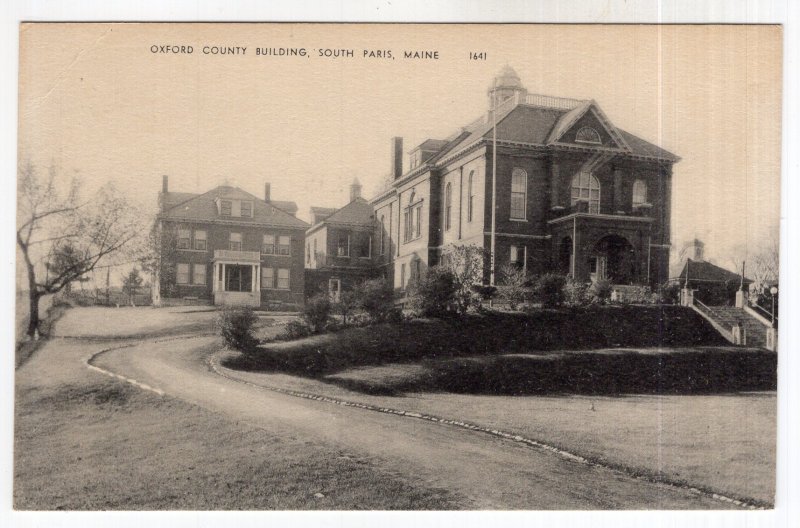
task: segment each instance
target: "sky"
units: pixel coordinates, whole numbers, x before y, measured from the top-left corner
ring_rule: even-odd
[[[675,249],[696,236],[706,243],[706,256],[724,266],[758,252],[766,240],[777,235],[780,202],[781,94],[781,30],[779,26],[507,25],[130,24],[26,24],[20,34],[19,160],[45,168],[54,165],[63,176],[80,175],[88,192],[111,180],[146,214],[154,213],[162,175],[169,175],[169,190],[200,193],[226,182],[262,197],[265,181],[271,184],[273,199],[296,201],[300,217],[308,221],[309,206],[344,206],[352,179],[359,178],[367,198],[379,189],[390,168],[390,139],[403,136],[406,153],[425,139],[446,137],[487,110],[487,90],[495,74],[506,64],[515,68],[528,92],[595,100],[614,124],[682,157],[674,167],[672,240]],[[256,48],[306,48],[307,56],[256,56]],[[245,53],[217,55],[202,53],[205,46],[246,47]],[[403,51],[438,51],[438,59],[403,59]],[[353,57],[319,57],[326,50],[353,50]],[[159,52],[167,46],[192,46],[194,53]],[[364,51],[382,51],[383,58],[364,56]],[[484,53],[486,59],[470,60],[469,52]]]

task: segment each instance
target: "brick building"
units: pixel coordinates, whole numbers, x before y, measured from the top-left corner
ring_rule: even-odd
[[[340,209],[331,209],[312,207],[311,213],[314,224],[306,231],[306,296],[327,292],[334,302],[338,301],[342,291],[351,289],[355,284],[378,275],[374,262],[376,226],[372,205],[361,196],[361,186],[356,178],[350,188],[350,202]]]
[[[302,304],[304,297],[303,247],[304,233],[309,225],[294,216],[298,207],[292,202],[271,200],[269,183],[265,185],[265,197],[261,199],[236,187],[223,185],[201,194],[169,192],[168,177],[164,176],[155,228],[161,248],[160,261],[154,282],[153,303],[206,303],[218,305],[244,305],[275,308]]]
[[[377,228],[373,263],[401,289],[430,266],[438,264],[443,247],[455,244],[495,248],[494,275],[491,264],[487,265],[486,280],[500,282],[498,270],[509,263],[523,268],[533,275],[555,270],[584,281],[606,278],[616,284],[660,284],[667,280],[670,242],[670,207],[673,165],[680,158],[615,126],[595,101],[528,94],[515,71],[505,66],[489,89],[488,112],[445,139],[428,139],[410,151],[410,166],[404,172],[402,138],[392,139],[392,176],[386,189],[372,200]],[[493,216],[493,187],[496,191]]]

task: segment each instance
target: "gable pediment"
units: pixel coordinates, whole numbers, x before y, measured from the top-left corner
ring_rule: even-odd
[[[606,149],[625,151],[630,151],[630,147],[616,128],[607,118],[596,104],[592,101],[565,114],[553,130],[547,144],[588,148]]]

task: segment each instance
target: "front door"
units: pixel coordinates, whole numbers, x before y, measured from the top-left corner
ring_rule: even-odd
[[[603,256],[595,256],[590,259],[590,278],[592,282],[600,280],[606,279],[607,275],[607,257]]]
[[[232,265],[230,264],[225,266],[225,278],[224,291],[231,292],[249,292],[253,291],[253,266],[245,265]]]
[[[330,301],[334,303],[338,303],[340,299],[341,288],[341,284],[339,279],[329,279],[329,297]]]

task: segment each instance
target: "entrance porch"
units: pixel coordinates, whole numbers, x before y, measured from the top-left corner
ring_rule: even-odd
[[[223,250],[215,250],[213,264],[214,271],[213,275],[214,279],[212,288],[214,304],[219,305],[246,306],[257,307],[261,306],[260,254],[256,252]]]

